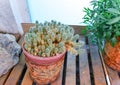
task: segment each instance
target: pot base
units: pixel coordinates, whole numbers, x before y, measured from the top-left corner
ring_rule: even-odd
[[[54,63],[47,65],[36,65],[35,63],[31,62],[26,58],[26,63],[29,70],[29,72],[31,79],[37,83],[37,85],[41,84],[39,85],[43,84],[41,85],[48,84],[51,82],[55,81],[58,77],[60,73],[64,60],[64,58],[63,56],[60,60]]]

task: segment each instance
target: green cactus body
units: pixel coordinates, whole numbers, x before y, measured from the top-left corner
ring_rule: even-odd
[[[48,48],[46,48],[45,51],[46,57],[49,57],[50,55],[51,50]]]
[[[58,34],[56,37],[57,41],[60,42],[61,38],[61,34]]]
[[[51,22],[47,22],[47,21],[43,23],[38,23],[40,22],[36,21],[35,26],[31,27],[27,33],[25,35],[24,41],[25,39],[25,44],[24,46],[27,51],[33,55],[36,55],[42,57],[47,57],[54,56],[63,52],[66,50],[70,51],[72,53],[76,54],[76,52],[74,48],[76,46],[82,45],[81,44],[76,42],[76,41],[79,37],[79,35],[74,35],[74,29],[72,27],[59,23],[61,22],[57,22],[53,20]]]

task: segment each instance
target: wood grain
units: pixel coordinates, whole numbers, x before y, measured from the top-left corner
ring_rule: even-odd
[[[103,68],[101,62],[100,57],[98,51],[98,47],[95,45],[91,45],[90,43],[90,53],[92,62],[93,70],[94,78],[95,82],[94,80],[95,84],[96,85],[106,85],[106,82]]]
[[[83,47],[81,49],[82,51],[79,55],[79,69],[80,73],[79,71],[80,75],[79,73],[80,77],[80,85],[91,85],[90,78],[90,73],[89,69],[88,56],[86,47],[85,38],[86,37],[81,36],[79,40],[82,40],[84,43]]]
[[[76,83],[76,57],[73,55],[69,53],[67,55],[67,62],[66,75],[66,80],[65,85],[75,85]]]
[[[29,74],[29,70],[27,68],[27,70],[24,77],[22,82],[21,85],[32,85],[33,81],[31,79]]]
[[[11,70],[8,71],[10,72],[6,72],[8,73],[0,77],[0,85],[4,85],[5,82],[10,73]]]
[[[32,23],[21,23],[22,25],[22,29],[23,27],[24,34],[28,31],[30,27],[31,27],[35,25]]]
[[[115,71],[110,68],[106,65],[106,66],[110,80],[112,84],[113,85],[120,85],[120,79],[118,75],[118,72]]]

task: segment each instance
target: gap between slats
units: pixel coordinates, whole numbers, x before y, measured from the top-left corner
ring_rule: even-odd
[[[27,67],[25,63],[24,68],[20,77],[17,85],[21,85],[23,79],[27,69]]]
[[[100,56],[98,50],[98,48],[96,44],[91,44],[89,40],[90,52],[91,60],[93,68],[93,72],[94,76],[95,85],[107,85],[106,82],[105,75],[104,74],[104,70],[102,66],[101,59],[100,61]]]
[[[23,79],[21,85],[32,85],[33,81],[31,79],[29,73],[29,71],[28,68]]]

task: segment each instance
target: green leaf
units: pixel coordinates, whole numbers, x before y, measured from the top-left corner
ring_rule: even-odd
[[[96,15],[101,19],[106,20],[102,15]]]
[[[116,36],[120,36],[120,32],[118,30],[115,34]]]
[[[111,32],[106,32],[106,38],[108,38],[108,40],[111,36]]]
[[[112,6],[118,8],[117,3],[119,2],[116,0],[117,1],[111,0],[109,1],[112,2]]]
[[[116,17],[112,19],[111,19],[105,24],[109,24],[110,25],[115,23],[119,21],[120,20],[120,16],[119,16],[117,17]]]
[[[114,36],[111,40],[112,47],[113,46],[116,44],[117,40]]]
[[[109,7],[108,12],[119,14],[120,14],[120,11],[114,8],[110,8]]]
[[[87,33],[87,29],[85,28],[81,30],[81,34],[85,35]]]

